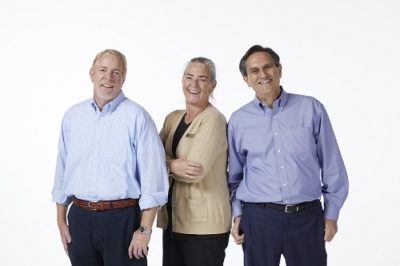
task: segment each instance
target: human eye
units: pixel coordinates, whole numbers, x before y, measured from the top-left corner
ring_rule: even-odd
[[[258,69],[254,68],[252,70],[251,68],[249,72],[253,74],[257,74],[258,73]]]
[[[273,64],[266,64],[264,67],[264,69],[268,69],[272,68]]]
[[[105,68],[101,68],[100,67],[99,72],[103,73],[107,70]]]

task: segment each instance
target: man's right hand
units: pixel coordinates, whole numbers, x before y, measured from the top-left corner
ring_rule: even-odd
[[[240,245],[244,243],[244,234],[240,234],[240,230],[239,228],[241,217],[242,216],[238,216],[234,218],[234,223],[231,231],[231,235],[232,235],[236,244]]]
[[[71,243],[71,237],[66,219],[67,212],[68,206],[56,203],[57,217],[57,223],[59,230],[63,246],[66,253],[68,256],[68,244]]]
[[[60,233],[62,243],[65,251],[68,256],[68,244],[71,243],[71,237],[69,232],[69,228],[67,224],[65,223],[63,223],[58,225]]]

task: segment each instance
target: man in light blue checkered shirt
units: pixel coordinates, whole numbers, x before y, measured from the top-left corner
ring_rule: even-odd
[[[73,265],[147,265],[146,259],[151,232],[157,209],[166,203],[168,191],[168,178],[165,161],[165,153],[152,118],[141,106],[125,97],[122,90],[127,68],[125,56],[117,50],[107,49],[97,55],[90,70],[90,77],[94,86],[94,94],[93,98],[74,105],[65,114],[62,122],[56,171],[52,195],[57,207],[57,220],[63,246]]]

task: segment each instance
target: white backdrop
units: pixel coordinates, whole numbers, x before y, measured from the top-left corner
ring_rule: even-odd
[[[84,1],[2,0],[0,4],[0,192],[0,265],[70,265],[63,251],[56,225],[55,204],[51,202],[51,196],[61,118],[68,106],[92,96],[92,86],[88,73],[93,58],[101,49],[114,48],[124,52],[128,60],[128,73],[124,88],[125,94],[145,107],[153,117],[159,130],[166,114],[173,110],[184,106],[180,80],[185,62],[194,56],[207,56],[216,62],[218,83],[215,93],[215,105],[229,118],[232,112],[252,99],[254,94],[244,83],[238,70],[238,62],[246,50],[254,43],[272,47],[282,57],[283,75],[281,82],[287,91],[315,96],[325,105],[331,118],[346,164],[350,180],[350,195],[341,213],[338,236],[327,246],[330,265],[400,265],[398,253],[399,226],[398,215],[399,157],[400,140],[398,98],[400,61],[400,2],[395,0],[291,1],[246,0],[158,1],[88,0]],[[161,265],[161,230],[155,229],[150,248],[149,266]],[[231,238],[224,265],[242,265],[242,251]]]

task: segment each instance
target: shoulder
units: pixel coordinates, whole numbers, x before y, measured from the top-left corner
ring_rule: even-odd
[[[286,102],[286,107],[293,110],[297,110],[298,113],[300,109],[302,114],[306,114],[308,113],[320,116],[326,113],[324,105],[318,100],[312,96],[297,94],[292,93],[288,93],[287,104]]]
[[[298,105],[298,104],[302,105],[309,106],[315,109],[321,109],[323,108],[323,104],[318,100],[315,97],[311,96],[298,94],[288,93],[287,96],[287,102],[288,106],[294,105]]]
[[[164,125],[167,124],[171,124],[175,122],[176,121],[181,119],[185,113],[185,110],[175,110],[167,114],[167,115],[164,120]]]
[[[92,99],[88,99],[81,102],[75,104],[68,108],[64,114],[63,119],[63,120],[67,120],[78,115],[80,115],[84,113],[90,112],[90,108],[94,108],[92,106]]]
[[[242,106],[238,109],[233,112],[229,120],[229,124],[234,124],[238,122],[245,117],[250,114],[254,114],[254,100]]]
[[[165,120],[169,120],[174,119],[178,117],[183,116],[185,112],[185,110],[175,110],[173,111],[168,114],[167,115],[165,119]]]
[[[119,105],[117,109],[120,112],[125,116],[129,117],[130,119],[139,120],[152,120],[152,118],[148,111],[142,106],[138,103],[133,101],[128,98],[125,98]]]
[[[209,120],[214,121],[218,123],[221,123],[226,124],[226,119],[225,117],[215,106],[211,105],[205,110],[204,111],[204,120]]]
[[[130,111],[133,111],[142,114],[147,113],[147,112],[144,107],[143,107],[138,103],[133,101],[128,98],[125,98],[120,104],[119,108]]]
[[[297,101],[312,102],[317,100],[314,97],[307,95],[291,93],[287,93],[287,97],[289,101]]]

